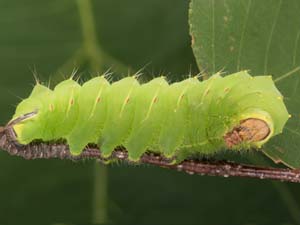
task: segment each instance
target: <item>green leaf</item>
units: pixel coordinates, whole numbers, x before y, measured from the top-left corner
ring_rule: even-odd
[[[299,13],[300,9],[300,0],[294,0],[285,1],[281,0],[220,0],[216,1],[212,0],[192,0],[190,7],[190,30],[192,37],[192,45],[195,57],[200,70],[204,71],[211,74],[221,70],[231,73],[245,69],[250,70],[251,74],[255,75],[264,74],[271,74],[283,96],[289,112],[292,116],[285,128],[283,134],[272,139],[264,148],[263,152],[277,163],[281,162],[288,166],[296,168],[300,168],[300,155],[299,151],[300,141],[300,101],[298,97],[300,93],[300,21]]]

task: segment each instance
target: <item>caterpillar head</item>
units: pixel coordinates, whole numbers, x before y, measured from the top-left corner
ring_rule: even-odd
[[[225,134],[224,139],[225,143],[228,148],[231,148],[236,145],[239,145],[245,142],[254,143],[258,143],[263,141],[268,138],[271,132],[270,128],[267,123],[263,120],[255,118],[249,118],[240,122],[240,124],[232,129],[232,130]]]

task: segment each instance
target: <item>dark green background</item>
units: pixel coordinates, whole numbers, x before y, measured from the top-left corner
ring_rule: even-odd
[[[300,213],[299,206],[300,198],[299,185],[239,178],[227,178],[192,176],[182,173],[146,166],[113,165],[106,167],[98,167],[93,161],[78,163],[55,160],[44,160],[28,161],[0,152],[0,225],[17,224],[46,224],[50,225],[107,223],[116,224],[238,224],[242,225],[263,224],[300,224]],[[184,0],[80,0],[77,1],[65,0],[40,1],[35,0],[1,0],[0,5],[0,90],[1,124],[5,124],[11,117],[16,104],[30,93],[35,81],[32,70],[36,70],[38,78],[46,83],[52,80],[51,85],[69,76],[74,68],[78,68],[78,74],[84,80],[109,68],[116,73],[111,78],[116,79],[145,67],[142,78],[146,80],[161,74],[167,75],[170,80],[177,80],[197,71],[190,44],[188,29],[188,1]]]

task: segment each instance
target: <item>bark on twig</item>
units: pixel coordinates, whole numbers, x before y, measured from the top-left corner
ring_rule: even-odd
[[[300,183],[300,170],[296,170],[279,168],[259,167],[261,166],[247,165],[224,161],[203,161],[187,160],[177,164],[170,164],[169,160],[159,155],[151,153],[145,153],[137,163],[149,164],[184,172],[191,174],[208,175],[212,176],[233,177],[245,177],[278,180],[288,182]],[[129,161],[127,151],[123,149],[116,149],[110,159],[104,159],[101,154],[98,148],[94,147],[86,148],[80,155],[76,156],[71,155],[68,146],[65,144],[37,143],[22,146],[11,143],[6,146],[5,151],[12,155],[20,156],[26,159],[48,159],[52,158],[65,159],[76,161],[87,159],[96,159],[104,163],[108,160],[112,160],[115,159],[132,163],[134,162]]]

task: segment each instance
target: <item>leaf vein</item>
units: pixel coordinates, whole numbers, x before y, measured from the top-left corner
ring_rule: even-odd
[[[269,56],[269,53],[270,49],[273,36],[275,28],[275,27],[277,23],[278,18],[282,3],[282,0],[280,0],[277,11],[276,12],[273,23],[271,27],[270,35],[268,40],[266,50],[264,62],[264,74],[267,74],[267,68]]]
[[[296,37],[295,44],[294,52],[293,57],[293,66],[297,65],[296,64],[297,55],[298,45],[300,37],[300,30],[299,30]]]
[[[240,71],[241,57],[242,50],[244,38],[245,33],[247,25],[248,18],[250,13],[251,3],[252,5],[252,0],[249,0],[246,11],[246,14],[242,30],[240,42],[238,55],[237,64],[237,71]]]
[[[287,128],[283,128],[294,134],[300,136],[300,132],[298,132],[295,130],[288,127],[285,127]]]
[[[299,71],[300,70],[300,66],[297,67],[286,73],[282,75],[275,79],[274,80],[275,84],[276,83],[286,78]]]

